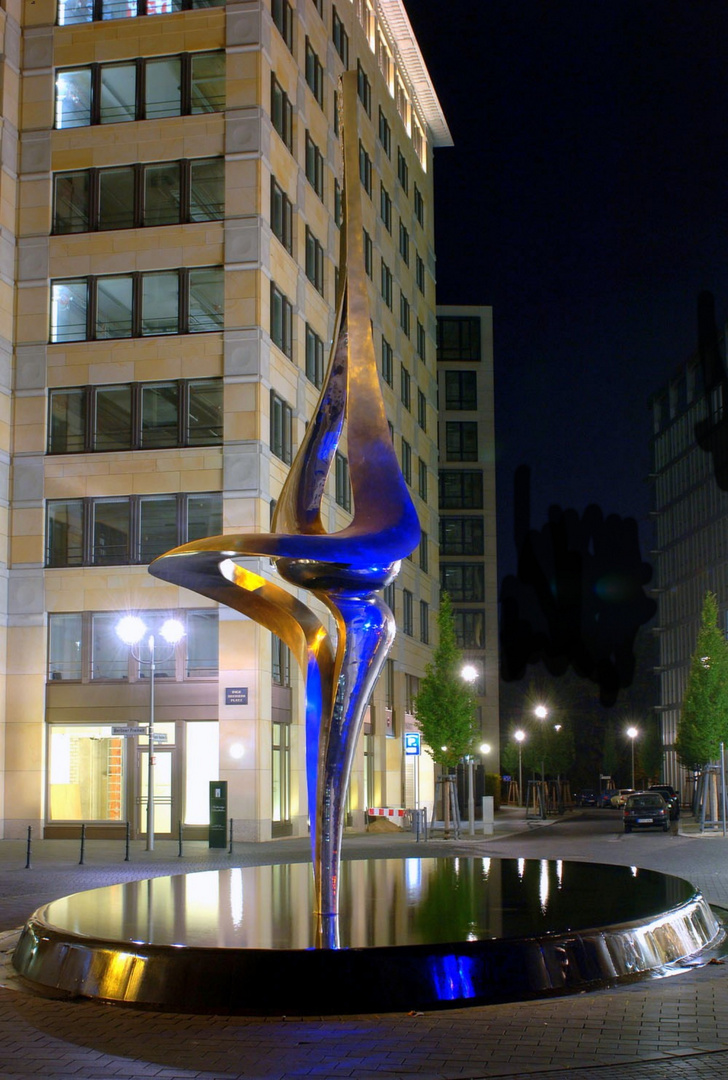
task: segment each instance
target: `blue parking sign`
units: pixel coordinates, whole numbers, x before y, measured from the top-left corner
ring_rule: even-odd
[[[404,751],[406,756],[419,756],[421,752],[420,747],[420,734],[416,732],[406,732],[404,736]]]

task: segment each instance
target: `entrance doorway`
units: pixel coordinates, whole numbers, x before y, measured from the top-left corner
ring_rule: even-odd
[[[178,806],[174,781],[174,747],[156,747],[154,753],[154,788],[153,792],[154,808],[154,836],[162,838],[172,838],[179,817]],[[149,755],[148,748],[143,746],[138,748],[137,765],[137,789],[139,793],[136,803],[136,836],[147,836],[148,783]]]

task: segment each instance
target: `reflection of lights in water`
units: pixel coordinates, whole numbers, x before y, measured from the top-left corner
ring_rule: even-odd
[[[633,877],[636,878],[639,876],[639,871],[637,867],[635,866],[631,866],[630,869],[631,872]]]
[[[540,871],[539,892],[540,906],[542,914],[546,914],[548,906],[549,894],[549,864],[548,860],[540,860]]]
[[[238,929],[242,926],[244,909],[243,896],[243,888],[242,873],[239,868],[232,871],[230,877],[230,909],[231,919],[235,928]]]
[[[407,891],[409,896],[419,895],[421,890],[422,878],[422,860],[418,858],[405,859],[405,878]]]
[[[526,862],[524,858],[519,858],[517,862],[517,871],[519,880],[523,880],[525,872],[525,862]]]
[[[556,875],[558,883],[558,888],[561,889],[563,882],[563,860],[556,860]]]
[[[482,874],[483,880],[487,881],[488,879],[491,867],[491,858],[482,858]]]
[[[475,966],[473,959],[465,956],[450,955],[439,957],[433,957],[430,962],[433,989],[437,999],[443,1001],[464,998],[471,998],[475,996],[473,977]]]

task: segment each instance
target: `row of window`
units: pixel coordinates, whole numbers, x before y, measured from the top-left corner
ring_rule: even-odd
[[[147,564],[173,547],[190,541],[220,534],[222,530],[222,496],[220,492],[205,493],[48,500],[46,506],[46,565],[52,567]]]
[[[53,233],[59,234],[180,224],[220,219],[224,216],[224,158],[205,158],[200,159],[133,165],[59,173],[54,175],[53,207]]]
[[[223,436],[223,382],[219,379],[181,380],[51,389],[49,395],[48,453],[55,454],[213,445],[221,444]]]
[[[208,113],[223,110],[225,106],[225,55],[223,51],[214,51],[135,59],[116,63],[91,64],[57,71],[55,89],[55,126],[59,129]]]
[[[196,268],[55,280],[51,284],[50,343],[121,338],[166,334],[199,333],[221,329],[223,325],[224,301],[224,280],[222,266]]]
[[[225,0],[58,0],[57,23],[61,26],[91,22],[166,14],[187,10],[224,6]]]
[[[149,663],[140,663],[139,656],[144,660],[143,650],[135,656],[129,646],[122,642],[116,630],[120,617],[120,612],[49,613],[48,677],[50,681],[139,680],[149,677]],[[158,650],[155,654],[155,677],[180,680],[218,675],[218,610],[203,609],[167,612],[153,611],[139,612],[149,631],[159,641],[163,641],[159,631],[169,617],[179,620],[186,631],[177,646]]]

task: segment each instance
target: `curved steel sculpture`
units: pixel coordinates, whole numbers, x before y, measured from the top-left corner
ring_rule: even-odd
[[[341,238],[340,281],[333,346],[320,400],[278,500],[270,534],[211,537],[173,549],[150,565],[151,574],[196,591],[245,614],[277,634],[290,647],[306,678],[306,764],[319,946],[338,947],[338,891],[344,804],[355,750],[367,702],[396,633],[393,615],[378,593],[397,576],[401,561],[420,541],[420,525],[393,447],[380,388],[373,343],[364,259],[363,226],[359,177],[356,73],[348,72],[342,77],[345,218]],[[326,482],[345,423],[354,511],[351,523],[338,533],[326,533],[320,516]],[[315,614],[285,589],[240,566],[237,560],[249,556],[271,556],[283,580],[309,591],[326,605],[336,620],[336,644]]]

